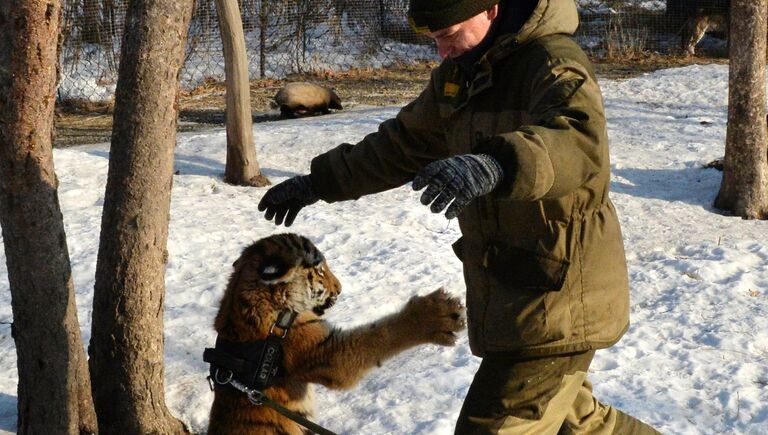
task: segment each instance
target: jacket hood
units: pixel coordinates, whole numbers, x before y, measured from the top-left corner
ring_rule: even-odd
[[[573,35],[578,27],[579,21],[577,8],[574,0],[540,0],[531,15],[516,34],[516,39],[519,44],[524,44],[535,39],[555,34],[562,34]]]
[[[579,24],[578,12],[574,0],[505,0],[500,3],[501,10],[500,15],[492,25],[488,35],[477,47],[457,58],[448,60],[455,63],[468,73],[472,71],[474,64],[489,52],[494,52],[488,56],[495,59],[506,56],[510,50],[542,37],[557,34],[573,35]]]

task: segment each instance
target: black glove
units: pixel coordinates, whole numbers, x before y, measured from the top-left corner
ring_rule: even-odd
[[[276,225],[281,225],[285,218],[285,227],[291,226],[299,211],[304,207],[317,202],[319,198],[314,194],[311,183],[310,177],[307,175],[293,177],[278,184],[268,190],[262,198],[258,205],[258,211],[266,211],[264,216],[267,220],[271,220],[274,216]]]
[[[427,186],[421,197],[421,203],[425,205],[431,204],[430,210],[434,213],[438,213],[448,206],[445,216],[449,219],[457,217],[461,211],[472,199],[489,193],[500,183],[504,176],[502,168],[494,158],[486,154],[464,154],[433,162],[425,166],[415,177],[412,184],[413,190],[420,190]]]

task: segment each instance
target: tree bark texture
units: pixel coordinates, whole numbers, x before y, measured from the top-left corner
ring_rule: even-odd
[[[765,83],[766,41],[768,0],[733,0],[731,4],[729,88],[729,106],[723,178],[714,206],[747,219],[768,219],[768,134],[766,120]]]
[[[105,196],[93,302],[92,335],[89,351],[95,405],[102,434],[162,434],[185,433],[187,428],[167,410],[164,395],[164,356],[163,311],[172,174],[178,112],[179,73],[183,62],[185,43],[193,4],[192,0],[135,0],[129,1],[117,84],[108,176]]]
[[[54,170],[52,151],[52,138],[58,52],[57,45],[61,12],[60,0],[5,0],[0,3],[0,217],[10,285],[14,321],[12,331],[17,351],[18,383],[18,434],[62,434],[95,433],[97,429],[86,359],[77,318],[75,296],[65,232],[57,192],[58,183]]]
[[[267,33],[269,25],[269,17],[268,10],[270,6],[269,4],[269,0],[260,0],[259,13],[259,64],[260,78],[264,79],[266,76],[266,63],[267,41]]]
[[[216,6],[218,14],[225,58],[227,154],[225,172],[225,182],[236,185],[265,186],[270,184],[269,180],[261,174],[256,155],[252,130],[252,117],[250,103],[250,93],[248,67],[242,21],[237,1],[228,0],[216,0]]]

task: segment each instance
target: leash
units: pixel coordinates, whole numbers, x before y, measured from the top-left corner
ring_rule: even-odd
[[[320,435],[337,435],[336,433],[329,430],[286,408],[269,398],[262,392],[258,390],[249,388],[231,377],[227,383],[247,395],[249,401],[256,406],[260,406],[265,405],[270,407],[279,413],[311,431]]]
[[[269,335],[265,341],[258,363],[243,360],[216,349],[206,348],[202,358],[211,365],[211,375],[207,377],[212,391],[216,385],[224,386],[229,385],[239,391],[244,393],[252,404],[256,406],[266,405],[314,433],[321,435],[338,435],[333,432],[288,409],[266,396],[263,392],[268,386],[279,370],[283,355],[282,342],[286,335],[297,314],[290,310],[284,310],[278,315],[278,319],[270,328]],[[235,372],[250,375],[249,385],[235,378]],[[276,329],[282,330],[277,334]]]

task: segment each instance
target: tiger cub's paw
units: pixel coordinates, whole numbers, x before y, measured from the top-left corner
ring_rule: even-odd
[[[417,336],[424,342],[448,346],[454,345],[457,339],[456,333],[464,329],[466,325],[465,309],[458,299],[449,295],[444,289],[441,288],[425,296],[415,296],[411,298],[403,309],[403,314],[408,328],[407,333]]]

